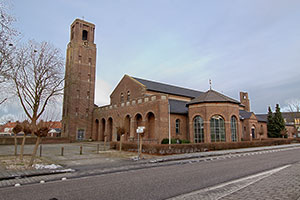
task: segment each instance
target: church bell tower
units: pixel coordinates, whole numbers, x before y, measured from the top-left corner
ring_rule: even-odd
[[[63,123],[62,132],[62,136],[70,138],[72,141],[77,140],[84,140],[89,139],[92,135],[92,117],[94,105],[95,76],[96,56],[96,44],[94,43],[95,25],[80,19],[76,19],[71,25],[70,36],[70,41],[67,47],[65,75],[65,85],[63,101],[62,125]]]

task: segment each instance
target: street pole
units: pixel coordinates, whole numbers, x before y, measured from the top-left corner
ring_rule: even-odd
[[[138,151],[138,161],[140,158],[140,147],[139,149],[140,143],[140,135],[137,131],[138,139],[138,147],[137,145]]]
[[[170,105],[168,102],[168,113],[169,117],[168,115],[169,121],[169,145],[172,145],[171,144],[171,136],[170,123]],[[170,146],[168,147],[171,148]]]

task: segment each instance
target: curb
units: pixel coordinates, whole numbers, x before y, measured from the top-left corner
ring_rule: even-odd
[[[19,179],[32,177],[39,176],[51,175],[55,174],[59,174],[66,173],[75,172],[75,170],[71,169],[62,169],[58,170],[54,170],[41,172],[33,173],[15,174],[8,176],[4,177],[0,177],[0,181],[2,181],[14,179]]]

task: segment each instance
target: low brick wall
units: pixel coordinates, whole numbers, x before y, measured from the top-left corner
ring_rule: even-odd
[[[271,139],[259,141],[254,141],[232,142],[228,142],[208,143],[186,144],[170,144],[172,145],[164,144],[143,144],[142,149],[143,153],[155,154],[164,155],[175,154],[188,153],[208,151],[222,150],[243,148],[256,147],[266,146],[281,145],[295,143],[300,143],[299,137],[294,139]],[[129,151],[137,151],[137,143],[123,142],[122,145],[122,150]],[[120,142],[110,142],[110,149],[119,149]]]
[[[65,143],[70,143],[70,140],[67,138],[59,138],[45,137],[47,138],[42,138],[42,144],[48,144]],[[14,137],[10,137],[4,136],[5,137],[0,137],[0,145],[14,145]],[[35,144],[36,140],[36,137],[26,137],[26,144]],[[23,137],[22,136],[18,136],[17,139],[18,144],[22,144]]]

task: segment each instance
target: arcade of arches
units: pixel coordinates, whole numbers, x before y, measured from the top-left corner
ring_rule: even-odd
[[[136,129],[141,126],[145,126],[145,131],[143,135],[143,140],[150,142],[156,142],[155,127],[156,120],[153,112],[150,111],[145,114],[137,113],[133,115],[127,114],[124,117],[123,121],[118,120],[118,121],[113,118],[115,117],[102,118],[100,119],[101,123],[100,124],[98,119],[95,120],[95,129],[93,137],[94,140],[98,140],[103,141],[106,139],[106,141],[119,141],[121,137],[120,133],[112,131],[122,126],[123,130],[123,137],[125,141],[133,141],[137,139]]]

